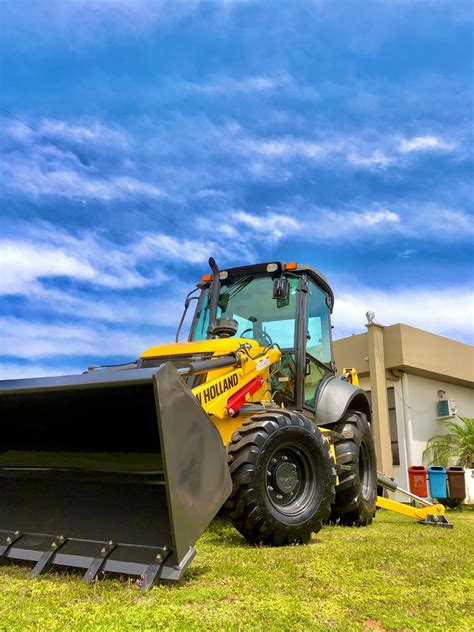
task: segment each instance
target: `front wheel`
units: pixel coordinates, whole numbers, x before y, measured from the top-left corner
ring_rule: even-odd
[[[242,535],[254,544],[282,545],[308,542],[312,532],[318,532],[329,515],[335,492],[335,464],[330,452],[329,445],[320,430],[302,415],[293,412],[277,411],[254,416],[246,421],[234,434],[227,450],[233,485],[233,491],[225,506],[232,523]]]

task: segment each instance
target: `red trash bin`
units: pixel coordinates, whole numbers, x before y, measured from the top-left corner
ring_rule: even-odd
[[[413,465],[408,468],[410,491],[418,496],[424,498],[428,498],[427,469],[423,466],[419,466]]]

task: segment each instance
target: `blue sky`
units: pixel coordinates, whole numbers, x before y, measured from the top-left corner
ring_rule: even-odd
[[[295,260],[309,262],[325,273],[335,290],[335,337],[364,331],[365,312],[371,309],[382,323],[403,322],[473,343],[473,308],[472,3],[437,0],[271,1],[72,0],[20,1],[1,5],[1,106],[29,123],[39,134],[1,112],[1,142],[0,331],[1,377],[9,377],[75,371],[92,364],[133,359],[148,346],[173,339],[184,296],[206,270],[211,253],[223,267],[261,260]]]

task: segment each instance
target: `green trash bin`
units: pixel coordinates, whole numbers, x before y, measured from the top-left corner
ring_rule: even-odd
[[[466,498],[466,494],[465,473],[463,468],[458,466],[452,466],[447,468],[448,492],[450,499],[463,500]]]

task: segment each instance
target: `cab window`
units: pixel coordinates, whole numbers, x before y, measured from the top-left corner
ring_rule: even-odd
[[[325,376],[331,368],[331,338],[330,313],[327,294],[314,283],[310,282],[309,287],[307,315],[306,356],[304,391],[304,402],[307,407],[314,408],[318,387]]]
[[[307,353],[314,358],[327,365],[330,366],[331,360],[330,312],[327,301],[328,295],[311,281],[309,285],[308,308],[307,335]]]

